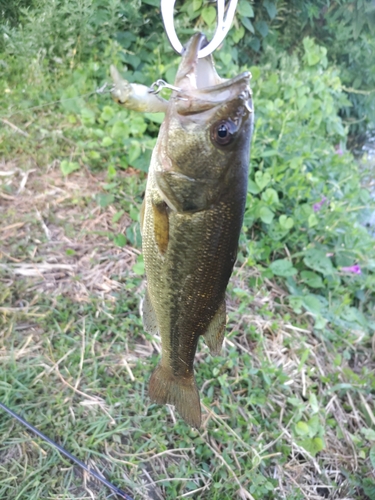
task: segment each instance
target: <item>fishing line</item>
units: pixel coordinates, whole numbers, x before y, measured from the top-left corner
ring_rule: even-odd
[[[5,115],[0,115],[0,119],[9,118],[17,114],[21,114],[27,111],[35,110],[54,105],[68,101],[80,98],[86,98],[96,94],[102,95],[111,92],[111,88],[107,90],[108,82],[105,82],[103,85],[95,90],[85,94],[79,95],[72,97],[58,100],[45,103],[40,105],[34,106],[28,108],[20,109],[9,114]]]
[[[122,490],[114,485],[103,476],[94,470],[89,468],[86,464],[71,454],[62,447],[49,438],[40,431],[30,424],[20,416],[10,409],[4,404],[0,402],[0,408],[1,408],[35,434],[58,450],[62,454],[66,456],[69,459],[110,489],[116,494],[122,498],[126,500],[133,500],[133,498],[128,495]]]

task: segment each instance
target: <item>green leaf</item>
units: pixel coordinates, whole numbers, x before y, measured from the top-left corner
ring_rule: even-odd
[[[319,416],[318,415],[314,415],[309,419],[307,423],[309,428],[309,433],[310,437],[314,437],[315,436],[321,432],[325,432],[320,422]]]
[[[277,9],[275,4],[272,2],[268,0],[264,0],[263,3],[263,5],[266,9],[270,18],[270,19],[274,19],[277,13]]]
[[[318,401],[316,395],[313,393],[311,393],[309,399],[309,403],[313,414],[314,413],[318,413],[320,408],[319,407]]]
[[[124,139],[129,137],[129,133],[130,129],[128,123],[125,123],[121,121],[117,121],[112,127],[110,135],[115,139]]]
[[[80,169],[80,167],[79,163],[75,162],[71,162],[66,160],[62,160],[64,161],[61,161],[60,166],[61,171],[64,176],[67,176],[73,172]]]
[[[135,160],[133,160],[132,165],[134,168],[147,172],[149,167],[151,158],[152,151],[151,149],[147,149]]]
[[[274,205],[278,204],[279,200],[278,194],[277,191],[272,188],[267,188],[262,194],[261,199],[268,205]]]
[[[300,421],[295,426],[296,435],[297,434],[300,436],[305,436],[309,434],[309,427],[306,422]]]
[[[273,275],[286,277],[296,275],[297,271],[289,260],[285,259],[279,259],[271,263],[270,268],[274,274]]]
[[[254,11],[251,5],[249,0],[240,0],[237,9],[238,13],[242,16],[247,17],[245,18],[250,18],[254,17]]]
[[[95,124],[95,115],[94,111],[88,108],[85,108],[81,109],[81,115],[82,123],[85,125],[91,125]]]
[[[314,326],[316,330],[323,330],[325,327],[328,321],[328,320],[321,315],[319,314],[315,314],[314,318],[315,322]]]
[[[262,36],[264,39],[267,35],[269,30],[268,24],[264,21],[262,20],[255,23],[255,26],[258,31]]]
[[[375,500],[375,483],[373,479],[369,478],[364,478],[362,485],[365,495],[371,500]]]
[[[139,256],[138,256],[136,264],[134,265],[132,269],[135,274],[140,275],[144,275],[145,269],[144,265],[143,256],[141,255]]]
[[[133,141],[130,145],[127,151],[128,161],[129,164],[131,165],[138,159],[141,154],[141,146],[139,142],[137,141]]]
[[[320,288],[324,286],[322,278],[319,275],[312,271],[302,271],[301,274],[302,279],[304,283],[305,283],[312,288]]]
[[[97,160],[101,158],[100,154],[98,153],[100,152],[94,151],[88,151],[87,153],[87,157],[92,160]]]
[[[258,186],[253,180],[249,179],[248,184],[248,191],[253,194],[257,194],[261,191],[260,190]]]
[[[297,99],[297,104],[299,112],[300,111],[303,109],[307,102],[307,97],[304,95],[303,95]]]
[[[313,456],[315,457],[318,452],[322,451],[325,447],[325,445],[323,439],[319,437],[317,437],[310,439],[306,439],[299,443],[301,446]]]
[[[236,44],[244,37],[245,33],[245,30],[243,26],[241,25],[240,24],[239,28],[232,31],[232,38],[235,44],[236,42]]]
[[[265,172],[258,170],[255,174],[255,181],[261,191],[270,183],[271,179],[271,175],[266,171]]]
[[[300,314],[302,311],[302,297],[296,296],[289,296],[289,303],[291,307],[296,314]]]
[[[250,20],[251,19],[249,19],[245,17],[241,17],[241,22],[245,28],[253,34],[255,33],[255,30]]]
[[[114,236],[114,241],[116,245],[120,247],[124,247],[125,246],[127,241],[125,235],[124,235],[120,233]]]
[[[370,202],[371,200],[371,196],[370,192],[366,189],[361,189],[359,195],[362,202],[363,203],[365,204]]]
[[[144,116],[154,123],[161,124],[164,120],[165,114],[163,113],[144,113]]]
[[[113,223],[117,223],[121,218],[125,212],[123,211],[125,210],[121,210],[117,212],[113,215],[112,220]]]
[[[193,0],[193,10],[195,11],[199,10],[202,4],[202,0]]]
[[[307,37],[303,39],[303,43],[305,51],[306,60],[308,65],[311,66],[318,64],[320,62],[322,54],[321,54],[319,46],[317,46],[312,38]]]
[[[259,66],[252,66],[251,65],[250,70],[252,77],[252,81],[255,81],[259,79],[262,74],[262,72]]]
[[[259,216],[263,223],[270,224],[272,221],[274,217],[274,213],[267,207],[266,206],[262,206],[259,211]]]
[[[232,55],[230,53],[221,51],[219,55],[219,56],[221,60],[224,64],[226,66],[228,66],[232,60]]]
[[[114,141],[113,141],[111,137],[107,136],[105,136],[102,140],[101,146],[102,145],[104,147],[108,147],[112,145]]]
[[[268,230],[268,234],[270,238],[274,241],[279,241],[287,235],[289,231],[288,229],[284,229],[279,226],[281,225],[277,223],[276,224],[274,220],[269,226]]]
[[[177,71],[177,66],[175,65],[173,65],[166,70],[165,74],[165,78],[167,82],[174,82],[175,80],[176,75]],[[152,113],[147,113],[145,114],[146,116],[149,114],[154,114]],[[162,115],[164,118],[164,113]]]
[[[361,430],[361,432],[367,440],[371,441],[375,441],[375,430],[368,428],[362,427]]]
[[[308,358],[308,357],[310,353],[310,349],[305,349],[302,354],[301,357],[300,364],[299,362],[298,370],[300,370],[303,366]]]
[[[100,117],[103,121],[108,121],[112,118],[115,116],[114,108],[109,106],[104,106]]]
[[[131,116],[131,132],[133,136],[137,135],[142,136],[147,129],[147,123],[144,118],[144,116],[139,115],[134,112],[133,112]]]
[[[288,230],[292,228],[294,226],[294,222],[293,218],[289,217],[288,217],[284,214],[279,217],[279,223],[282,229]]]
[[[204,21],[210,26],[214,21],[216,17],[216,12],[215,8],[211,5],[207,7],[204,7],[201,14]]]
[[[334,270],[332,263],[326,255],[324,251],[316,249],[310,249],[306,251],[305,256],[303,260],[306,266],[312,269],[321,273],[326,276],[333,274]]]
[[[322,304],[318,298],[311,294],[303,297],[303,306],[309,311],[314,314],[318,314],[320,313],[322,308]]]
[[[97,203],[98,203],[100,207],[105,208],[113,203],[115,198],[113,194],[107,193],[101,193],[96,196]]]
[[[258,52],[260,49],[261,44],[259,38],[256,36],[254,36],[251,40],[249,46],[256,52]],[[245,27],[247,27],[244,21],[243,23]],[[245,18],[244,18],[242,19],[247,19]]]
[[[356,323],[360,325],[365,327],[367,322],[363,314],[355,307],[351,307],[346,305],[347,306],[344,306],[340,314],[341,317],[345,320],[349,322]]]
[[[315,213],[311,213],[308,219],[308,224],[310,228],[316,226],[318,223],[318,219]]]
[[[117,173],[116,167],[112,164],[109,164],[108,167],[107,171],[108,179],[112,179],[116,177]]]
[[[262,158],[266,158],[274,156],[276,156],[280,153],[276,150],[272,149],[270,150],[264,151],[261,156]]]

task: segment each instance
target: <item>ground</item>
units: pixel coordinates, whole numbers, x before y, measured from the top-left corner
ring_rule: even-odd
[[[189,429],[172,409],[151,404],[147,396],[147,381],[160,353],[160,339],[151,337],[143,331],[138,309],[144,288],[137,247],[116,245],[111,235],[124,233],[133,222],[127,213],[121,214],[113,203],[104,207],[97,203],[97,195],[104,191],[105,174],[81,170],[63,178],[57,161],[44,168],[32,164],[0,162],[0,379],[2,401],[79,458],[99,470],[135,499],[192,498],[223,499],[248,499],[334,499],[375,498],[372,467],[375,462],[375,423],[373,398],[374,378],[374,348],[357,331],[339,341],[319,337],[307,312],[296,317],[284,303],[286,294],[278,282],[267,282],[255,288],[258,273],[239,263],[228,288],[228,329],[221,356],[211,357],[202,341],[194,364],[202,399],[203,421],[201,430]],[[111,492],[60,456],[58,452],[3,413],[0,417],[0,498],[25,499],[106,499]],[[135,170],[123,175],[138,175]]]

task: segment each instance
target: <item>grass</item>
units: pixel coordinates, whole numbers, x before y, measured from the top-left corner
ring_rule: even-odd
[[[228,326],[222,356],[212,357],[202,341],[196,359],[196,374],[203,404],[203,424],[200,430],[191,429],[169,408],[151,404],[147,397],[147,381],[160,353],[160,339],[151,337],[143,331],[137,307],[145,287],[139,269],[138,248],[127,245],[119,248],[107,235],[126,232],[132,222],[120,199],[101,207],[97,196],[106,191],[107,176],[82,169],[63,179],[56,162],[29,164],[23,158],[1,163],[0,357],[1,400],[79,458],[104,472],[110,480],[137,499],[187,498],[226,499],[313,499],[374,498],[375,417],[374,412],[374,345],[355,331],[328,339],[317,336],[309,313],[296,316],[286,304],[286,292],[276,282],[266,281],[261,287],[250,288],[249,283],[257,283],[257,271],[237,266],[228,291]],[[105,499],[111,493],[5,414],[0,415],[0,498],[25,499]],[[119,174],[116,182],[127,184],[135,172]],[[13,128],[7,134],[18,134]]]

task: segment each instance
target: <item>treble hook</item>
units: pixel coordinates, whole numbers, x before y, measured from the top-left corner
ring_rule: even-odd
[[[198,51],[198,58],[202,58],[207,56],[217,49],[220,44],[222,43],[230,28],[234,17],[238,0],[230,0],[225,18],[224,19],[225,7],[225,0],[217,0],[217,27],[214,36],[207,46]],[[174,7],[176,0],[161,0],[161,10],[163,22],[167,36],[174,50],[181,55],[184,49],[177,36],[174,25]]]

